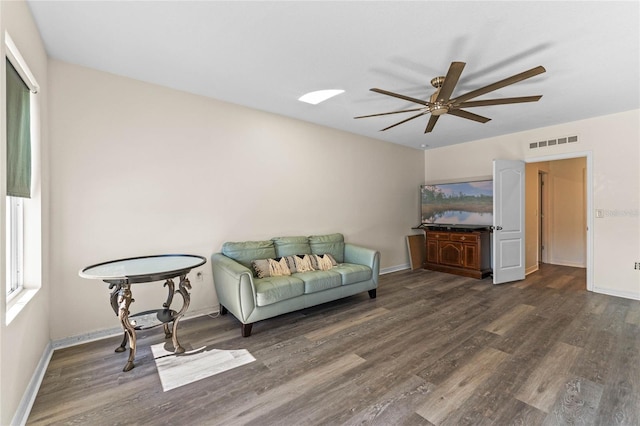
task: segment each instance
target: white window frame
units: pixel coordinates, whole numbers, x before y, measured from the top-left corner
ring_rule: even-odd
[[[28,232],[31,232],[30,218],[34,216],[34,212],[29,213],[34,200],[21,199],[13,217],[20,217],[20,223],[11,224],[10,216],[13,197],[5,196],[6,210],[5,226],[6,231],[5,238],[5,278],[10,281],[6,284],[5,295],[6,311],[5,324],[9,325],[40,289],[41,283],[40,269],[42,260],[36,250],[29,251],[30,243],[34,237],[41,240],[42,236],[29,236]],[[32,72],[9,34],[5,30],[4,35],[5,55],[28,87],[31,93],[30,105],[32,144],[37,140],[39,145],[39,123],[35,123],[40,118],[39,103],[37,95],[40,88]],[[16,252],[20,254],[13,260],[11,256],[11,244],[15,244]],[[9,295],[8,289],[14,287],[13,280],[20,283]],[[15,240],[11,235],[12,225],[17,233]],[[40,220],[39,215],[35,214],[36,220]],[[34,225],[34,231],[41,227]],[[32,161],[34,159],[32,146]],[[7,84],[3,80],[1,84]],[[38,204],[42,201],[38,200]]]

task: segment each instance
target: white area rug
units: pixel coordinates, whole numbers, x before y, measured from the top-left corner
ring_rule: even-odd
[[[151,347],[164,392],[167,391],[255,361],[254,357],[245,349],[235,350],[224,350],[201,348],[176,355],[164,348],[165,344],[161,343]]]

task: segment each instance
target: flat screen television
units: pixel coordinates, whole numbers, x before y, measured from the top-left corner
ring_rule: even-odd
[[[464,182],[421,185],[421,227],[430,226],[472,227],[488,227],[493,225],[493,180],[478,180]]]

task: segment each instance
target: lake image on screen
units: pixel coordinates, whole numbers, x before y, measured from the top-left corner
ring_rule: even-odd
[[[434,224],[493,225],[493,184],[491,180],[482,181],[421,186],[421,209],[422,223]]]

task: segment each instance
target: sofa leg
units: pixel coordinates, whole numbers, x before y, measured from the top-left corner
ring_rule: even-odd
[[[219,305],[220,309],[219,308],[220,315],[226,315],[228,312],[227,308],[226,308],[222,305],[221,304]]]
[[[250,324],[241,324],[242,337],[248,337],[251,335],[252,327],[253,323],[248,323]]]
[[[368,293],[371,299],[375,299],[377,295],[376,294],[376,289],[371,289],[373,290],[369,290]]]

